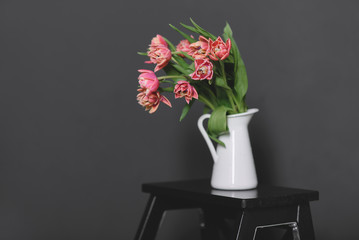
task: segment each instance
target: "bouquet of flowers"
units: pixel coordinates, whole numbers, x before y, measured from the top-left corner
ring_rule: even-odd
[[[155,112],[161,102],[171,107],[171,103],[162,93],[169,92],[174,93],[175,98],[184,98],[186,102],[180,117],[180,121],[186,116],[192,105],[197,100],[204,103],[204,113],[211,112],[211,116],[208,122],[208,133],[211,138],[218,143],[224,145],[218,140],[218,136],[227,132],[227,128],[226,115],[247,112],[247,107],[245,100],[248,84],[247,76],[245,67],[236,43],[233,37],[232,30],[227,22],[222,37],[213,35],[201,27],[191,19],[192,26],[181,23],[181,26],[193,33],[190,34],[198,34],[198,41],[193,35],[189,35],[170,24],[170,27],[179,33],[184,39],[176,46],[163,36],[158,35],[152,39],[147,52],[140,52],[137,54],[148,56],[149,60],[144,63],[156,64],[154,71],[141,69],[140,74],[138,78],[140,86],[137,97],[138,103],[151,113]],[[159,70],[163,70],[165,74],[162,76],[156,76]]]

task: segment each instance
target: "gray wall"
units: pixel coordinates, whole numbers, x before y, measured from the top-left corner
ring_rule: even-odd
[[[133,239],[148,196],[140,191],[140,183],[210,177],[212,164],[208,149],[195,126],[202,109],[200,104],[195,105],[187,119],[179,124],[178,120],[184,101],[171,98],[173,110],[163,105],[154,115],[149,115],[136,103],[137,69],[152,67],[143,63],[147,58],[136,55],[136,51],[144,51],[154,35],[159,33],[177,43],[181,37],[168,27],[168,23],[178,25],[192,17],[201,25],[217,35],[221,34],[225,21],[229,21],[246,64],[249,78],[248,105],[261,109],[249,126],[259,179],[263,183],[320,190],[320,201],[311,204],[317,238],[329,240],[344,239],[358,239],[359,203],[358,181],[359,155],[358,147],[359,121],[358,106],[359,18],[357,1],[295,1],[291,0],[205,1],[19,1],[1,0],[0,5],[0,230],[0,239],[8,240],[107,239]],[[160,239],[196,239],[195,213],[186,211],[185,216],[177,213],[169,213],[169,219],[160,235]]]

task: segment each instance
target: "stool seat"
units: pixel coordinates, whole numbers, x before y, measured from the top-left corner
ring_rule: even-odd
[[[203,213],[202,232],[202,238],[206,240],[220,240],[224,239],[239,240],[251,240],[255,239],[256,234],[259,229],[276,226],[284,226],[292,228],[293,239],[314,240],[314,231],[310,211],[309,202],[320,199],[318,191],[281,187],[266,185],[259,185],[256,189],[236,191],[220,190],[211,188],[209,179],[196,180],[155,183],[147,183],[142,185],[142,191],[150,194],[149,200],[136,235],[135,240],[154,240],[163,215],[166,210],[197,208]]]

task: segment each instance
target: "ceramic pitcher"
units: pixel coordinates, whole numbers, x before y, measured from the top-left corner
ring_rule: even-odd
[[[216,150],[203,125],[203,121],[209,118],[211,114],[205,114],[200,117],[198,121],[198,127],[204,138],[210,150],[214,162],[211,181],[211,185],[213,188],[227,190],[243,190],[256,188],[258,183],[252,151],[248,131],[248,125],[254,113],[258,112],[258,109],[249,109],[248,111],[243,113],[230,115],[227,116],[227,123],[229,131],[228,133],[220,136],[219,140],[225,144],[225,147],[218,145]]]

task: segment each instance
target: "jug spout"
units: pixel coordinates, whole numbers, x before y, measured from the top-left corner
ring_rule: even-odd
[[[204,114],[199,118],[197,124],[198,122],[198,127],[205,140],[207,144],[211,154],[214,162],[216,163],[218,161],[218,157],[219,158],[214,146],[203,125],[203,121],[206,119],[209,119],[211,115],[209,114]]]

